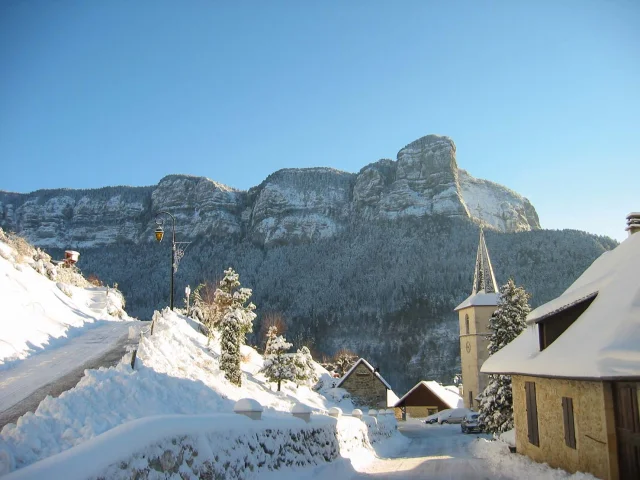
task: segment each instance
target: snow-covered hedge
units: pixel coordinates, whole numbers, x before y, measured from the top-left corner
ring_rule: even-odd
[[[44,478],[87,479],[143,479],[179,475],[183,478],[215,478],[236,479],[253,478],[263,472],[292,467],[298,468],[319,465],[333,461],[341,455],[346,457],[363,450],[371,450],[371,443],[378,441],[391,430],[386,427],[381,430],[380,425],[391,425],[385,417],[379,422],[373,417],[364,417],[364,421],[351,417],[334,418],[322,415],[312,415],[310,424],[285,414],[265,416],[262,420],[252,420],[242,415],[232,414],[216,414],[195,416],[173,415],[147,417],[124,424],[73,448],[16,471],[3,478],[9,480]]]
[[[45,478],[85,479],[90,478],[129,479],[157,478],[158,473],[180,475],[184,478],[217,478],[236,479],[251,478],[262,472],[289,467],[301,467],[318,465],[335,460],[339,453],[335,418],[314,415],[310,424],[290,416],[269,416],[258,422],[237,414],[217,414],[202,416],[184,416],[178,415],[147,417],[117,427],[76,447],[16,471],[2,478],[8,480]]]
[[[385,438],[391,437],[397,430],[397,420],[393,414],[378,414],[377,419],[377,430],[373,436],[374,443],[381,440]],[[369,431],[370,438],[372,437],[372,433]]]
[[[371,443],[369,439],[367,426],[362,421],[355,417],[341,416],[338,420],[336,433],[342,455],[348,457],[348,453],[364,449],[371,449]]]
[[[367,429],[367,434],[370,442],[374,444],[382,440],[391,436],[397,429],[397,421],[394,415],[389,415],[381,414],[376,417],[368,415],[362,415],[362,421]]]

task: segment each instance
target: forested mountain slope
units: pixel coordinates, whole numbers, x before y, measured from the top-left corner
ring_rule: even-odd
[[[205,237],[198,238],[187,249],[176,276],[176,299],[182,299],[185,285],[220,279],[224,268],[231,266],[240,273],[242,284],[253,289],[258,316],[255,332],[259,330],[260,318],[269,312],[282,313],[288,324],[288,337],[297,344],[306,343],[319,353],[331,354],[342,348],[349,348],[376,364],[395,389],[401,393],[421,379],[437,379],[450,382],[459,365],[458,324],[453,308],[470,294],[478,239],[478,226],[464,220],[434,217],[427,220],[412,218],[358,224],[331,238],[312,242],[266,247],[247,241],[211,242]],[[533,306],[549,301],[566,289],[597,256],[616,245],[611,239],[571,230],[553,231],[538,230],[518,233],[485,232],[486,239],[499,285],[511,277],[533,294]],[[131,313],[147,319],[152,311],[168,304],[170,245],[164,242],[122,245],[83,250],[81,263],[84,273],[96,273],[107,282],[117,282],[126,296]]]

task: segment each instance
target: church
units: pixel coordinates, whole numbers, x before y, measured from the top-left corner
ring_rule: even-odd
[[[461,363],[464,407],[477,410],[479,406],[478,395],[483,392],[488,382],[488,375],[481,373],[480,369],[489,356],[488,348],[489,321],[498,304],[498,289],[485,240],[483,231],[481,228],[475,267],[474,280],[471,295],[455,308],[459,316]]]

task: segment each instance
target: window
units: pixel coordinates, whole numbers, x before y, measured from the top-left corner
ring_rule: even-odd
[[[536,322],[538,325],[539,341],[540,351],[544,350],[569,328],[587,309],[597,296],[597,293],[593,293],[545,317],[540,318]]]
[[[563,418],[564,422],[565,444],[571,448],[576,449],[576,443],[575,430],[572,398],[562,397]]]
[[[473,408],[473,392],[471,391],[470,390],[468,394],[469,408]]]
[[[469,318],[468,314],[465,314],[465,328],[466,334],[468,334],[470,333],[469,322]]]
[[[528,434],[529,442],[534,445],[539,446],[539,437],[537,413],[536,390],[534,382],[525,382],[526,403]]]

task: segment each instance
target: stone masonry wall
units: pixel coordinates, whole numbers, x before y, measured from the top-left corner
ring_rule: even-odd
[[[351,394],[353,403],[359,407],[380,408],[386,408],[386,402],[387,390],[384,384],[361,362],[347,379],[340,385]]]
[[[585,381],[519,376],[513,376],[512,381],[517,451],[539,462],[545,462],[555,468],[561,468],[570,472],[583,471],[603,479],[613,479],[617,477],[617,459],[610,443],[615,441],[611,396],[607,385],[596,381]],[[525,384],[527,381],[535,383],[539,434],[539,447],[529,443],[527,418]],[[571,448],[565,444],[562,397],[573,398],[576,449]]]

